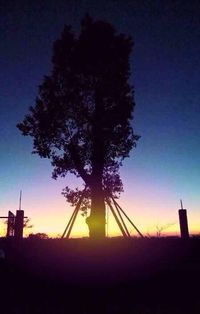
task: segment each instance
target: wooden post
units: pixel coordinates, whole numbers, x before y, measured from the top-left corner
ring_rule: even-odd
[[[183,208],[183,204],[181,199],[180,201],[181,205],[181,209],[179,209],[179,220],[180,226],[181,238],[185,239],[189,238],[188,224],[187,215],[187,210]]]
[[[17,210],[16,213],[15,224],[14,237],[17,239],[22,239],[23,237],[23,232],[24,216],[24,211],[22,210]]]

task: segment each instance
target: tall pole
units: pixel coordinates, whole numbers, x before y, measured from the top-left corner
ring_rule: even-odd
[[[21,206],[22,194],[22,190],[20,190],[20,194],[19,203],[19,210],[21,210]]]
[[[15,224],[14,235],[16,239],[22,239],[23,237],[23,233],[24,217],[24,211],[22,210],[18,210],[16,211]]]
[[[183,210],[183,206],[182,199],[180,199],[181,207],[182,211]]]
[[[185,239],[189,238],[188,222],[187,215],[187,210],[183,208],[183,204],[181,199],[180,201],[181,205],[181,209],[179,209],[179,218],[180,228],[181,238]]]
[[[24,218],[24,212],[21,208],[22,196],[22,192],[20,189],[19,206],[19,210],[16,211],[15,223],[14,230],[14,235],[16,239],[22,239],[23,237]]]

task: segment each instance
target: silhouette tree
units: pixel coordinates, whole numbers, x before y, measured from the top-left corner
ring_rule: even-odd
[[[34,234],[29,234],[29,238],[32,239],[44,239],[42,240],[47,239],[50,237],[45,233],[38,233]]]
[[[53,68],[51,74],[44,77],[43,83],[39,87],[39,93],[34,107],[30,107],[30,112],[18,126],[23,135],[29,135],[33,137],[33,152],[44,158],[49,158],[54,168],[52,175],[55,180],[58,176],[65,177],[68,172],[82,178],[85,186],[83,211],[90,206],[90,215],[86,221],[89,227],[90,237],[100,238],[105,236],[105,193],[112,193],[116,198],[123,189],[119,173],[119,168],[124,158],[128,156],[131,149],[135,146],[139,136],[134,134],[131,124],[132,115],[134,107],[133,87],[129,84],[130,72],[129,57],[133,47],[132,39],[122,34],[118,34],[111,24],[101,21],[95,21],[87,14],[82,21],[79,36],[75,36],[70,26],[65,26],[60,39],[55,41],[53,49]],[[74,191],[67,187],[62,192],[71,204],[76,204],[81,192],[78,188]]]

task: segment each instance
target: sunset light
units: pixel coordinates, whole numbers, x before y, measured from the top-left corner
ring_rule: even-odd
[[[200,38],[200,1],[194,0],[116,0],[81,0],[22,0],[18,1],[2,0],[0,6],[0,207],[0,314],[188,314],[200,314],[199,286],[200,280]]]

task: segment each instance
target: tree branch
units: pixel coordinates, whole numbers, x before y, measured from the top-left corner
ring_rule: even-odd
[[[83,162],[82,162],[80,157],[79,156],[76,148],[74,144],[71,142],[68,147],[71,157],[74,163],[75,167],[77,170],[79,174],[82,178],[86,184],[86,185],[90,186],[91,178],[91,177],[86,171],[84,168]]]

